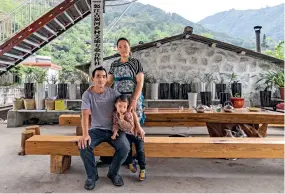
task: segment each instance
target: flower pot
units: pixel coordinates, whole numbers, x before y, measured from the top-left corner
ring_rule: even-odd
[[[80,95],[82,98],[83,93],[89,88],[89,83],[81,83],[80,86]]]
[[[45,102],[45,106],[47,110],[55,110],[55,100],[51,99],[46,99]]]
[[[240,83],[233,83],[231,84],[232,96],[235,97],[241,97],[242,95],[242,84]]]
[[[154,83],[152,84],[151,85],[151,99],[153,100],[157,100],[158,98],[158,88],[159,84],[158,83]]]
[[[159,93],[160,99],[169,99],[169,94],[170,84],[168,83],[160,83],[159,86]]]
[[[282,100],[284,100],[284,87],[280,87],[279,89],[280,91],[280,95]]]
[[[200,93],[201,97],[201,101],[202,105],[206,105],[206,106],[210,107],[210,106],[212,103],[212,97],[211,92],[202,92]]]
[[[230,97],[230,93],[226,92],[222,92],[218,93],[221,95],[219,97],[220,101],[220,105],[221,103],[223,108],[225,106],[225,102],[226,102],[230,101],[231,95]]]
[[[35,99],[24,99],[24,105],[26,110],[34,110],[35,108]]]
[[[77,85],[75,84],[69,84],[68,90],[69,94],[69,99],[73,100],[77,99],[76,98]]]
[[[198,93],[188,93],[188,98],[189,108],[195,107],[196,109],[197,105],[197,97]]]
[[[45,88],[43,83],[37,83],[36,88],[35,99],[36,105],[36,109],[39,110],[43,110],[44,108],[45,91]]]
[[[149,83],[145,83],[144,86],[144,94],[143,92],[145,99],[150,99],[151,97],[151,84]]]
[[[220,99],[220,94],[221,92],[225,92],[226,90],[226,84],[216,84],[216,93],[217,99]]]
[[[212,100],[212,101],[216,99],[216,86],[214,82],[209,82],[211,83],[207,83],[206,86],[206,91],[211,92]]]
[[[170,93],[171,99],[179,99],[180,95],[180,84],[178,83],[171,83],[170,86]]]
[[[232,103],[234,108],[243,108],[244,106],[244,98],[242,98],[232,97],[231,100]]]
[[[18,99],[20,100],[14,100],[13,103],[13,110],[19,110],[23,109],[23,99]]]
[[[188,93],[192,92],[191,91],[191,84],[183,84],[181,85],[182,99],[188,99]]]
[[[260,98],[261,106],[264,107],[271,107],[271,91],[260,91]]]
[[[67,97],[67,84],[63,83],[59,83],[58,86],[58,93],[57,91],[58,95],[58,99],[66,99]]]
[[[24,91],[25,99],[33,99],[34,97],[34,83],[24,83]]]
[[[53,98],[57,96],[57,85],[55,84],[48,84],[48,98]]]

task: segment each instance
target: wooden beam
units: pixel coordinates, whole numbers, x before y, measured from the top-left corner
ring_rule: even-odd
[[[68,168],[69,170],[69,168],[71,164],[71,156],[55,155],[51,155],[50,160],[50,173],[55,173],[60,174],[64,173]]]
[[[228,138],[224,137],[220,138],[194,137],[145,137],[145,151],[146,157],[169,157],[174,158],[178,157],[195,158],[284,158],[284,138]],[[79,136],[49,136],[37,135],[28,139],[25,146],[26,154],[35,155],[63,155],[78,156],[79,154],[78,147],[75,142],[79,139]],[[107,143],[101,143],[94,151],[95,156],[112,156],[115,150]]]

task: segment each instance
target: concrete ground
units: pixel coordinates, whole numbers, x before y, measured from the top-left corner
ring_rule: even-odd
[[[237,193],[248,192],[265,193],[269,192],[280,193],[284,193],[284,159],[240,159],[233,161],[218,159],[170,159],[152,158],[147,160],[147,180],[144,182],[139,182],[136,175],[131,173],[124,167],[121,168],[121,175],[123,176],[125,184],[123,187],[115,187],[106,176],[108,168],[108,166],[99,167],[99,174],[100,178],[95,189],[91,192],[109,192],[107,193],[127,192],[131,193],[136,192],[162,192],[166,193],[171,192],[177,193],[184,192],[206,192]],[[75,192],[79,193],[88,192],[83,188],[85,180],[85,174],[82,162],[79,157],[73,157],[71,167],[65,174],[49,174],[49,156],[18,156],[17,152],[20,146],[20,135],[24,127],[7,129],[5,124],[0,124],[0,130],[1,134],[0,139],[1,144],[0,151],[0,192],[30,192],[47,193],[60,192],[71,193]],[[169,133],[181,133],[198,135],[207,135],[206,128],[185,129],[181,128],[147,128],[145,132],[158,134]],[[41,134],[75,135],[75,129],[71,127],[46,126],[41,126]],[[276,136],[283,136],[284,129],[279,128],[269,130],[270,134]]]

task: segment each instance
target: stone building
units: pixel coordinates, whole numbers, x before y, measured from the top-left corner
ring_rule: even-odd
[[[197,35],[192,32],[190,27],[190,32],[185,32],[182,34],[148,43],[139,45],[132,47],[132,56],[140,60],[145,72],[155,76],[158,82],[183,82],[187,80],[193,82],[202,82],[201,78],[208,72],[218,78],[224,78],[224,83],[228,83],[232,73],[236,73],[243,87],[243,97],[247,99],[247,100],[256,101],[254,104],[258,103],[259,95],[255,83],[258,78],[260,73],[269,70],[277,70],[284,67],[284,61],[263,54],[259,52],[236,46],[220,41]],[[104,58],[104,67],[108,69],[113,61],[117,59],[118,54]],[[88,69],[90,63],[83,68]]]

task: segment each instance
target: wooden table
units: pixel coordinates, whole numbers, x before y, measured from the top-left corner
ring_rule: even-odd
[[[250,112],[246,109],[236,109],[235,112],[231,113],[222,112],[218,113],[214,112],[196,113],[196,111],[192,109],[185,109],[183,110],[171,108],[149,108],[145,109],[146,119],[144,126],[151,126],[149,127],[158,126],[168,127],[179,126],[191,127],[194,126],[206,126],[206,123],[235,124],[261,124],[262,129],[264,129],[266,134],[267,126],[269,124],[278,124],[284,125],[284,114],[276,112],[268,111],[254,112]],[[80,115],[61,115],[59,118],[59,125],[64,126],[81,126],[81,120]]]

